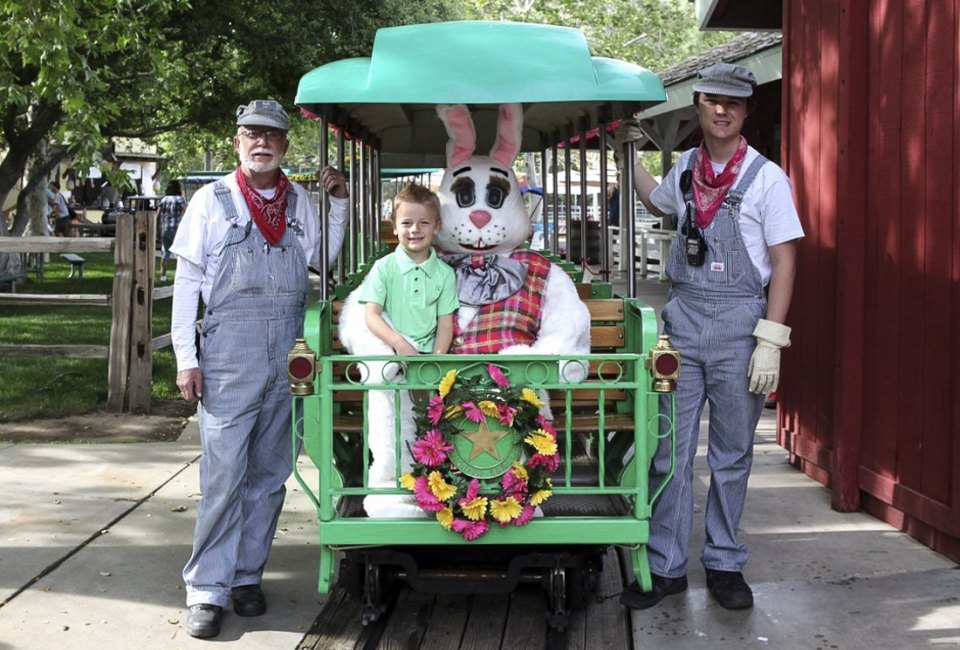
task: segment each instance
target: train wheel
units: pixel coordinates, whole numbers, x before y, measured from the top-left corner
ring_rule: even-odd
[[[550,629],[559,632],[565,632],[568,622],[567,581],[567,573],[566,569],[558,567],[550,570],[544,577],[548,603],[547,620]]]
[[[388,604],[386,575],[381,566],[367,558],[364,565],[364,586],[363,603],[361,612],[363,625],[367,625],[378,620],[386,611]]]

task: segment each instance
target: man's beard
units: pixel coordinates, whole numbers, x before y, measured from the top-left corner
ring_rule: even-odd
[[[267,153],[266,151],[260,149],[249,152],[250,158],[240,160],[244,166],[252,173],[263,173],[273,171],[279,167],[281,160],[274,152],[269,152],[272,156],[271,160],[264,162],[253,161],[253,156],[258,153]]]

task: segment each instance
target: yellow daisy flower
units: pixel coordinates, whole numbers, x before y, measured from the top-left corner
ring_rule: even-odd
[[[531,505],[535,506],[539,505],[549,498],[552,494],[552,491],[548,490],[539,490],[530,496],[530,500],[529,501]]]
[[[441,398],[445,398],[450,391],[456,379],[457,374],[457,370],[453,369],[453,370],[448,371],[439,384],[439,393]]]
[[[414,491],[416,483],[415,479],[411,473],[406,473],[400,477],[400,485],[407,490]]]
[[[475,521],[482,520],[486,514],[488,503],[488,497],[477,497],[467,503],[462,508],[464,515],[469,519]]]
[[[513,497],[508,497],[502,501],[493,500],[490,504],[491,514],[498,522],[506,523],[518,517],[522,513],[522,508],[518,501]]]
[[[539,398],[536,392],[529,388],[523,388],[521,396],[521,399],[531,404],[537,408],[543,408],[544,404]]]
[[[456,492],[456,487],[447,483],[439,471],[432,471],[428,477],[428,485],[432,494],[438,499],[442,501],[446,501],[454,496]]]
[[[461,414],[463,410],[461,406],[457,405],[449,406],[444,413],[444,417],[447,419],[451,419]]]
[[[524,481],[528,480],[528,475],[527,471],[523,465],[519,462],[515,462],[512,466],[513,471],[515,476],[519,479]]]
[[[541,429],[539,429],[526,437],[524,441],[534,447],[539,454],[546,456],[551,456],[557,453],[558,449],[556,443],[551,436]]]
[[[454,517],[452,507],[448,506],[436,513],[436,519],[445,530],[449,531],[451,530]]]
[[[499,412],[496,404],[492,401],[488,400],[483,401],[479,402],[478,406],[485,415],[493,417],[499,417]]]

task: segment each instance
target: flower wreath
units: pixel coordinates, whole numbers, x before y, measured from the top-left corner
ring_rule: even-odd
[[[410,472],[401,477],[401,485],[414,493],[419,508],[435,514],[438,521],[445,530],[457,532],[468,542],[483,536],[492,524],[521,526],[530,522],[537,506],[551,496],[552,481],[549,475],[558,469],[559,459],[555,428],[540,413],[543,404],[533,389],[513,387],[500,369],[492,364],[487,366],[487,375],[461,379],[456,370],[449,371],[439,383],[438,391],[428,402],[423,401],[415,405],[416,439],[411,448],[414,460]],[[522,456],[509,467],[499,480],[500,491],[485,490],[481,495],[482,482],[476,478],[467,475],[456,466],[451,456],[454,451],[453,437],[463,432],[464,419],[484,426],[488,417],[507,427],[523,440]]]

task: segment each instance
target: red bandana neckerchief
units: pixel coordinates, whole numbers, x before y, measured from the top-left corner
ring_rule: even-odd
[[[276,245],[280,240],[285,232],[286,224],[287,198],[286,194],[290,183],[281,169],[279,173],[275,196],[270,200],[265,199],[262,195],[249,185],[239,166],[236,172],[237,182],[255,223],[263,236],[270,245]]]
[[[747,151],[747,142],[742,135],[737,150],[719,175],[715,175],[708,153],[702,142],[696,153],[693,168],[693,196],[696,207],[696,223],[701,228],[708,227],[738,175]]]

